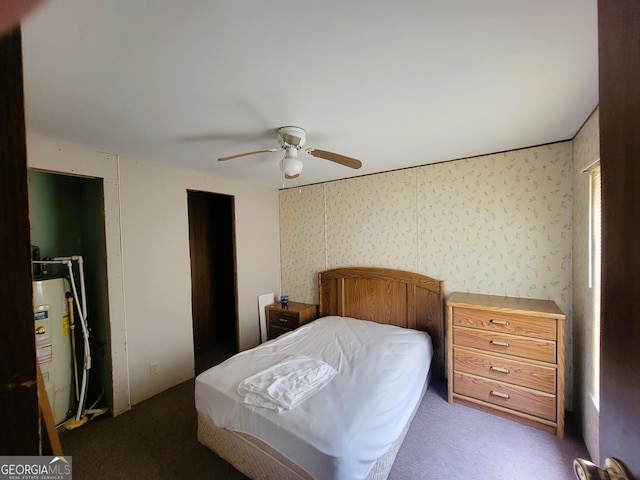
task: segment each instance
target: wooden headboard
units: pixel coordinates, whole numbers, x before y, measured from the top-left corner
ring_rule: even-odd
[[[445,349],[444,340],[444,282],[415,273],[392,269],[364,267],[349,267],[329,270],[319,273],[319,316],[335,315],[349,317],[424,331],[431,336],[434,349],[434,354],[431,371],[434,376],[443,378],[445,369],[444,356]]]

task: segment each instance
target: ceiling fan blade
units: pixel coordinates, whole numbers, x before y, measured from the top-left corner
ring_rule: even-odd
[[[224,161],[255,154],[261,153],[272,152],[276,152],[280,150],[281,149],[272,148],[270,149],[264,149],[255,151],[247,152],[230,156],[218,158],[218,161]]]
[[[362,167],[362,162],[356,159],[338,154],[322,150],[310,148],[305,150],[306,154],[310,156],[324,159],[349,167],[354,169],[358,169]]]

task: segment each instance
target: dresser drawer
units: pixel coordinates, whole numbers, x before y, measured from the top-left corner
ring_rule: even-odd
[[[454,372],[454,389],[456,393],[477,399],[485,402],[525,413],[551,421],[556,421],[556,396],[516,386],[494,381],[480,377]]]
[[[269,339],[273,339],[279,337],[279,336],[289,332],[293,330],[292,329],[286,328],[282,328],[275,325],[270,325],[268,329],[268,337]]]
[[[299,314],[295,312],[287,312],[276,310],[271,310],[269,313],[270,316],[269,320],[270,326],[275,326],[287,329],[289,330],[297,328],[299,325]]]
[[[515,335],[503,334],[485,330],[461,327],[453,327],[453,341],[455,345],[465,346],[503,354],[513,355],[519,357],[552,363],[556,363],[556,342]]]
[[[497,332],[514,334],[531,337],[553,340],[557,340],[557,322],[553,319],[499,312],[495,311],[481,310],[462,307],[455,307],[453,310],[453,325],[483,329]]]
[[[539,390],[552,394],[556,392],[556,368],[524,362],[509,358],[479,353],[455,346],[453,350],[454,354],[453,367],[455,371],[472,374],[503,382]]]

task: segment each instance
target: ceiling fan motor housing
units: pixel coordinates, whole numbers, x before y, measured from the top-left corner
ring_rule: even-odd
[[[278,133],[277,140],[279,144],[282,148],[293,147],[297,149],[301,149],[306,142],[306,134],[305,130],[299,127],[291,126],[286,126],[278,129]]]

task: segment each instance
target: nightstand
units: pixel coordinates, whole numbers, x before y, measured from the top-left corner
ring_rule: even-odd
[[[288,306],[283,308],[279,302],[266,306],[267,320],[268,340],[273,339],[281,335],[297,328],[316,319],[317,317],[317,305],[289,301]]]

